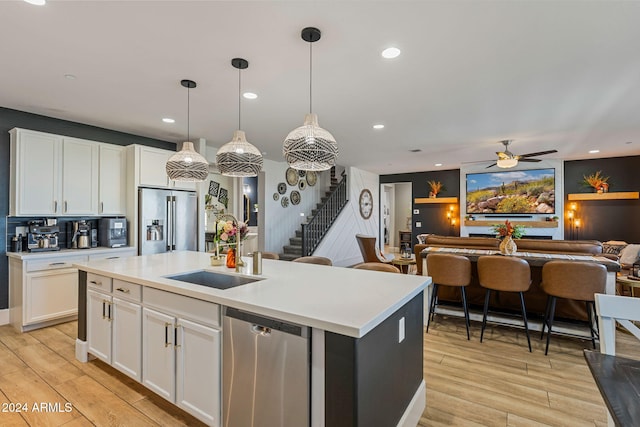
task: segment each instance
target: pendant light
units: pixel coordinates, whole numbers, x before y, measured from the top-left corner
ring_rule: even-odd
[[[222,175],[234,177],[250,177],[257,176],[261,170],[263,165],[263,158],[261,152],[253,145],[246,140],[245,133],[241,130],[241,70],[248,68],[248,61],[241,58],[234,58],[231,62],[232,66],[238,70],[238,130],[234,131],[232,140],[221,147],[216,154],[216,160],[217,166]]]
[[[310,171],[320,171],[330,169],[335,164],[338,153],[338,147],[334,137],[327,131],[318,125],[317,115],[312,112],[312,44],[321,38],[321,33],[319,29],[311,27],[302,29],[301,36],[304,41],[309,42],[310,81],[309,88],[309,113],[305,117],[304,124],[290,132],[283,143],[283,154],[288,164],[294,169]]]
[[[196,82],[185,79],[181,81],[181,85],[187,89],[187,95],[188,99],[187,106],[187,141],[183,142],[182,149],[170,157],[166,164],[166,172],[170,179],[177,181],[202,182],[208,177],[209,171],[209,163],[204,157],[195,151],[193,143],[189,141],[190,137],[189,130],[189,109],[190,103],[189,90],[196,87]]]

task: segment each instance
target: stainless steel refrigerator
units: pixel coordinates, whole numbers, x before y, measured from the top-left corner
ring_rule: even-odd
[[[139,214],[138,220],[139,240],[138,254],[142,255],[166,252],[177,250],[191,250],[196,251],[198,246],[198,231],[197,194],[192,191],[167,190],[147,188],[139,188],[138,192]]]

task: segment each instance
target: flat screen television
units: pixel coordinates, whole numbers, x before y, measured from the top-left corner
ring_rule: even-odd
[[[555,214],[555,168],[539,169],[477,173],[470,173],[466,175],[466,214],[496,215],[515,214]]]

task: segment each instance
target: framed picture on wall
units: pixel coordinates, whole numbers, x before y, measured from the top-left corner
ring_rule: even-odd
[[[220,185],[218,182],[214,181],[210,181],[208,193],[209,194],[213,197],[218,197],[220,186]]]
[[[228,193],[227,189],[221,188],[220,187],[218,197],[218,201],[223,204],[225,208],[228,208]]]

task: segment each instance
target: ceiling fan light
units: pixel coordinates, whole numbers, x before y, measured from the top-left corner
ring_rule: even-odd
[[[194,146],[192,142],[184,142],[181,150],[170,157],[166,164],[166,172],[170,179],[178,181],[200,182],[205,180],[208,176],[209,172],[209,163],[204,157],[195,151]]]
[[[334,166],[338,153],[338,146],[333,136],[329,132],[318,125],[317,114],[307,114],[303,125],[295,129],[289,133],[284,142],[283,149],[283,155],[288,164],[294,169],[312,171],[320,171],[327,170]]]
[[[503,159],[498,159],[496,163],[498,167],[503,168],[511,168],[517,166],[518,162],[519,161],[515,158],[507,158]]]
[[[231,141],[220,147],[216,155],[216,160],[217,166],[221,174],[225,176],[238,177],[248,177],[257,176],[262,169],[263,163],[263,158],[261,152],[253,145],[246,140],[245,132],[240,130],[236,130]]]

